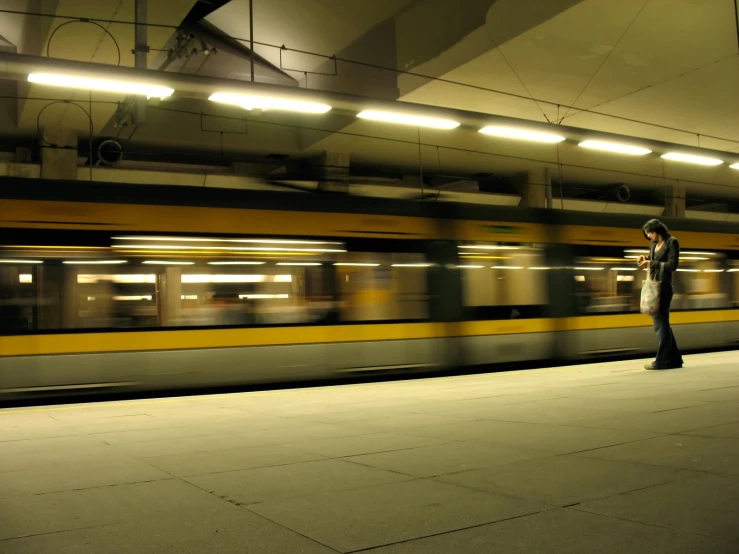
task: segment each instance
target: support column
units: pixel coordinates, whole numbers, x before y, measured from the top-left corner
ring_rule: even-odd
[[[519,189],[521,196],[519,207],[530,208],[552,208],[551,176],[548,168],[541,169],[524,173],[522,181],[519,185]]]
[[[56,127],[42,130],[41,161],[41,178],[49,179],[77,180],[77,145],[78,139],[76,130]]]
[[[349,183],[345,180],[349,177],[350,159],[350,154],[342,152],[324,152],[321,156],[319,162],[319,184],[318,186],[319,190],[334,192],[347,192]]]
[[[685,218],[686,200],[686,188],[678,182],[674,184],[667,184],[665,191],[665,206],[664,217],[673,218]]]
[[[37,274],[38,328],[42,330],[57,330],[63,328],[64,319],[63,315],[64,311],[63,305],[64,301],[63,287],[64,277],[64,267],[57,265],[45,264],[38,268]]]
[[[158,275],[158,282],[157,301],[159,305],[160,321],[160,327],[174,326],[179,324],[181,311],[182,297],[182,269],[179,267],[167,267],[163,272]]]

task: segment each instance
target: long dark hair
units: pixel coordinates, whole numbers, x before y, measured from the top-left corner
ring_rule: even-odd
[[[670,235],[669,231],[664,223],[657,219],[650,219],[643,227],[643,232],[645,237],[649,239],[647,233],[654,232],[662,236],[662,238],[666,240]]]

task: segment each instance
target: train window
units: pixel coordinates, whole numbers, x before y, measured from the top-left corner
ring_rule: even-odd
[[[579,247],[575,258],[574,271],[576,301],[581,313],[590,314],[615,313],[638,313],[642,282],[646,277],[646,270],[637,270],[636,263],[637,257],[649,253],[647,248],[590,247]],[[727,308],[730,304],[729,268],[726,255],[720,252],[684,250],[681,254],[679,267],[673,278],[674,295],[671,310],[694,310]]]
[[[487,243],[471,243],[458,245],[459,267],[461,276],[465,314],[466,319],[479,320],[528,318],[543,317],[548,302],[546,273],[550,268],[545,267],[543,249],[536,246]]]
[[[354,253],[342,257],[336,264],[336,280],[339,294],[341,319],[345,321],[363,321],[424,320],[429,318],[427,279],[427,269],[429,265],[424,255],[420,253],[375,253]]]
[[[33,330],[36,326],[37,310],[36,302],[38,278],[37,269],[41,260],[7,259],[0,259],[0,334],[21,333]]]
[[[367,240],[363,239],[324,240],[237,238],[143,237],[114,237],[111,246],[40,247],[37,260],[4,259],[0,266],[0,333],[21,333],[50,330],[324,324],[351,323],[365,321],[411,321],[428,319],[427,262],[422,241]],[[52,238],[42,238],[48,245]]]
[[[115,265],[108,266],[101,263],[97,265],[79,264],[70,264],[64,268],[64,283],[75,292],[64,296],[67,311],[73,311],[75,317],[63,327],[84,328],[111,328],[156,327],[158,322],[156,274],[137,267],[122,267]]]

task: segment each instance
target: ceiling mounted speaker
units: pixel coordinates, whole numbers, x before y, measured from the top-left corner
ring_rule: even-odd
[[[117,164],[123,159],[123,147],[116,139],[106,139],[99,144],[97,148],[97,165],[115,166]]]
[[[628,186],[624,184],[622,184],[616,187],[616,197],[620,202],[624,203],[629,201],[631,197],[631,192]]]

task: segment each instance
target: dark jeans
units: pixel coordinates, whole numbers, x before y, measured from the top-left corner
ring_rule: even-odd
[[[681,354],[671,328],[669,319],[670,313],[670,306],[673,295],[673,289],[670,283],[662,287],[660,299],[660,310],[658,315],[653,316],[654,330],[657,335],[659,344],[655,364],[656,367],[665,367],[680,366],[683,362]]]

